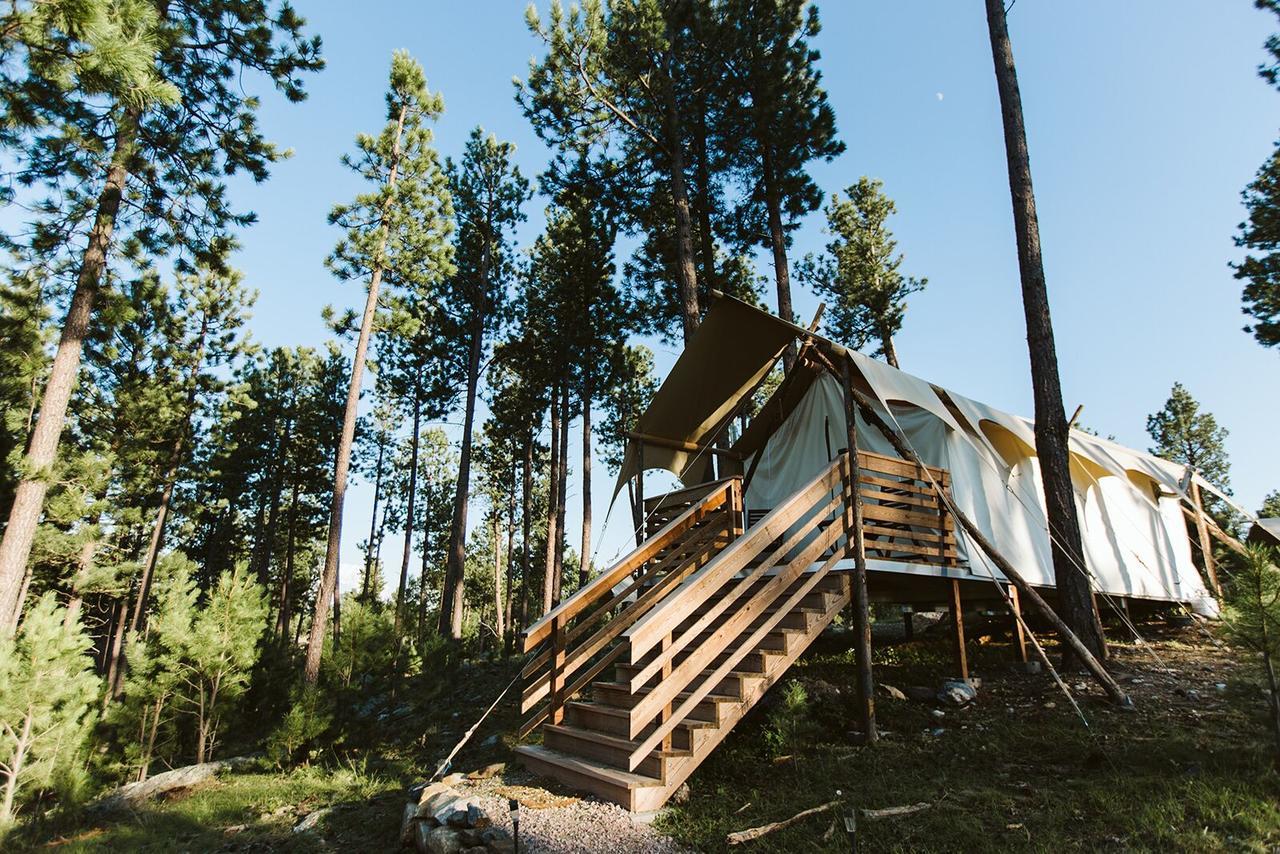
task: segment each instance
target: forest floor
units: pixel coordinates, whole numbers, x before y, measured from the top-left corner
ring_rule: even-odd
[[[517,716],[505,703],[453,765],[462,773],[506,761],[498,775],[463,784],[505,822],[500,805],[513,796],[522,802],[522,850],[573,851],[723,850],[727,833],[780,820],[836,798],[842,806],[742,847],[757,851],[848,851],[840,815],[850,810],[928,804],[913,815],[858,821],[862,851],[1077,850],[1270,851],[1280,844],[1280,779],[1272,769],[1264,698],[1254,665],[1196,628],[1152,622],[1138,626],[1146,642],[1124,641],[1118,627],[1111,629],[1114,669],[1139,707],[1135,713],[1118,712],[1083,675],[1066,679],[1080,714],[1047,674],[1028,675],[1013,668],[1007,637],[978,637],[970,643],[971,670],[983,680],[975,703],[961,709],[880,694],[876,711],[883,738],[875,748],[853,747],[850,691],[855,669],[845,633],[826,634],[788,675],[806,690],[776,688],[691,778],[687,800],[661,812],[652,826],[632,824],[619,809],[591,802],[525,774],[508,755]],[[104,821],[73,814],[27,828],[7,843],[50,851],[394,851],[407,787],[427,775],[515,672],[512,664],[471,665],[454,690],[395,728],[418,739],[281,773],[267,770],[234,773],[171,796],[127,817]],[[906,690],[937,686],[950,669],[950,651],[943,632],[922,635],[910,643],[890,643],[886,624],[877,651],[877,682]],[[312,831],[293,831],[304,818],[325,809]]]

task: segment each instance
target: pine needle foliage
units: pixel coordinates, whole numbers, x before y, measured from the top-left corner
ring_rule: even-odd
[[[67,623],[65,609],[58,607],[54,594],[46,593],[28,611],[17,637],[0,639],[0,834],[12,820],[24,796],[52,789],[67,789],[75,784],[81,765],[83,749],[96,717],[94,705],[100,685],[87,654],[92,642],[76,620]]]
[[[1274,548],[1250,544],[1246,558],[1233,574],[1224,615],[1224,628],[1232,642],[1257,654],[1261,663],[1268,696],[1268,709],[1273,731],[1276,768],[1280,768],[1280,692],[1278,688],[1275,663],[1280,654],[1280,556]]]

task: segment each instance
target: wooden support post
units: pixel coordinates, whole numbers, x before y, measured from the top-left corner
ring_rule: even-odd
[[[672,715],[672,703],[669,702],[663,707],[659,721],[665,725]],[[661,680],[664,681],[671,676],[672,668],[671,662],[667,659],[662,668]],[[672,634],[668,633],[663,639],[660,645],[660,650],[664,653],[670,648],[672,641]],[[661,747],[664,752],[672,748],[672,735],[668,733],[663,737]],[[663,781],[665,784],[665,777],[666,765],[665,761],[660,761],[660,765],[663,775]]]
[[[647,518],[644,497],[644,473],[645,469],[644,460],[644,440],[637,440],[638,465],[636,479],[636,500],[639,507],[639,523],[636,533],[636,541],[637,547],[641,546],[646,538]]]
[[[562,695],[564,684],[563,668],[566,660],[566,634],[563,615],[556,615],[553,620],[552,641],[550,665],[549,704],[548,710],[549,722],[554,725],[560,724],[564,716],[564,699]]]
[[[1058,632],[1064,645],[1070,648],[1113,700],[1123,708],[1133,708],[1133,703],[1102,665],[1041,596],[1017,571],[990,542],[972,520],[954,504],[938,484],[931,481],[937,495],[969,537],[990,559],[1006,578],[1018,588],[1020,594],[1048,619]],[[846,394],[852,394],[865,419],[879,430],[903,458],[920,465],[921,461],[902,436],[882,419],[867,398],[853,389],[851,383],[846,383]]]
[[[1014,636],[1017,647],[1018,660],[1025,665],[1028,661],[1025,632],[1022,619],[1017,587],[1011,584],[1007,591],[1013,617]]]
[[[1200,489],[1192,474],[1189,486],[1189,492],[1194,506],[1197,531],[1205,572],[1216,596],[1222,599],[1222,591],[1216,571],[1212,550],[1212,545],[1204,513]]]
[[[848,358],[842,361],[847,433],[846,476],[844,487],[846,491],[846,541],[853,554],[855,569],[852,585],[853,621],[855,636],[855,654],[857,662],[857,699],[860,722],[866,744],[874,744],[878,738],[875,720],[871,638],[866,559],[863,531],[863,516],[854,396],[851,373]]]
[[[904,627],[904,639],[908,642],[913,641],[914,637],[914,624],[913,620],[914,610],[912,606],[904,606],[902,610],[903,623]]]
[[[959,678],[967,682],[969,678],[961,596],[959,581],[951,578],[950,585],[950,596],[948,605],[953,624],[954,659]]]

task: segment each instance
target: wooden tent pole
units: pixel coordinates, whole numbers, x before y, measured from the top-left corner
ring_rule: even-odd
[[[1194,507],[1197,532],[1205,571],[1217,597],[1222,599],[1222,590],[1219,581],[1212,552],[1212,544],[1206,522],[1200,490],[1193,474],[1189,486],[1189,492]]]
[[[1240,541],[1225,532],[1214,523],[1211,518],[1204,517],[1203,521],[1210,534],[1218,539],[1221,543],[1242,556],[1247,556],[1247,549]],[[1195,515],[1193,511],[1184,505],[1181,510],[1195,522]]]
[[[950,579],[950,596],[948,602],[950,614],[953,622],[955,666],[961,680],[967,682],[969,678],[966,644],[963,617],[963,610],[960,587],[957,579]]]
[[[991,560],[1010,582],[1017,587],[1021,597],[1028,601],[1045,616],[1059,633],[1062,640],[1082,662],[1092,675],[1104,688],[1113,701],[1125,708],[1133,708],[1133,702],[1082,642],[1041,596],[1000,553],[978,528],[974,522],[957,507],[935,481],[930,479],[931,486],[972,540]],[[866,420],[880,431],[902,457],[923,466],[922,462],[901,435],[881,418],[868,399],[850,385],[846,386]]]
[[[643,440],[637,440],[638,465],[636,479],[636,501],[639,508],[639,523],[636,533],[636,540],[637,548],[641,546],[646,538],[647,518],[644,497],[644,448],[645,444]]]
[[[849,545],[852,549],[855,567],[852,589],[853,618],[855,635],[855,654],[857,665],[858,710],[866,744],[872,744],[878,740],[874,704],[874,680],[872,666],[871,631],[868,596],[866,558],[863,531],[863,510],[860,486],[860,465],[858,460],[854,391],[848,360],[843,361],[843,379],[847,437],[847,502],[845,515]]]
[[[1019,661],[1024,665],[1028,663],[1026,644],[1026,638],[1018,595],[1018,588],[1011,584],[1008,589],[1008,599],[1013,615],[1014,629]]]

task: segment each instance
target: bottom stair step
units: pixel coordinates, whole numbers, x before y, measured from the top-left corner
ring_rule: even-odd
[[[641,811],[657,808],[651,805],[660,798],[666,799],[661,780],[616,769],[539,745],[522,745],[514,748],[527,768],[534,773],[555,779],[573,789],[584,791],[633,811]]]

